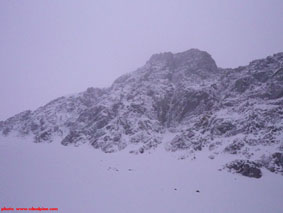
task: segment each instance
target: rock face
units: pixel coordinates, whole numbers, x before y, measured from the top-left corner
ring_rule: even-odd
[[[214,155],[221,153],[227,155],[237,155],[244,160],[252,159],[257,160],[261,159],[265,156],[265,164],[270,171],[280,171],[283,140],[283,53],[275,54],[264,59],[252,61],[249,65],[232,69],[226,69],[218,68],[215,62],[208,53],[196,49],[192,49],[181,53],[174,54],[169,52],[153,55],[144,66],[131,73],[126,74],[118,78],[110,87],[105,89],[89,88],[84,92],[74,95],[59,98],[34,111],[24,111],[0,123],[0,132],[4,135],[15,134],[19,136],[32,135],[35,142],[51,142],[59,139],[63,145],[73,145],[77,146],[83,143],[89,143],[95,148],[100,149],[105,152],[115,152],[123,149],[130,144],[134,146],[133,153],[143,153],[160,145],[164,145],[168,151],[186,150],[190,153],[207,149]],[[279,167],[273,167],[279,163]]]

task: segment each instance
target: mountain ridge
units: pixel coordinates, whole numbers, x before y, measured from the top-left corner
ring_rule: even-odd
[[[85,91],[74,95],[60,97],[33,111],[24,111],[0,123],[0,133],[7,135],[14,133],[20,136],[29,135],[34,136],[34,142],[50,142],[59,137],[63,145],[73,145],[77,146],[83,143],[89,143],[94,147],[108,153],[121,150],[131,144],[135,147],[131,153],[142,153],[163,145],[169,151],[186,151],[188,156],[205,149],[209,150],[211,159],[220,154],[228,154],[236,157],[235,162],[227,164],[227,169],[249,176],[259,176],[260,172],[249,172],[264,167],[271,171],[283,173],[283,53],[277,53],[264,59],[254,60],[247,65],[232,69],[219,68],[212,57],[207,52],[196,49],[191,49],[183,52],[174,54],[170,52],[155,54],[144,65],[133,72],[125,74],[115,80],[109,88],[89,88]],[[173,139],[166,139],[165,133],[169,132],[174,135]],[[244,168],[249,171],[243,172]]]

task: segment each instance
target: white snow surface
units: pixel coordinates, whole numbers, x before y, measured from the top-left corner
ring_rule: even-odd
[[[227,162],[228,155],[219,155],[213,160],[209,159],[206,151],[194,153],[196,159],[188,158],[180,160],[178,152],[166,152],[164,148],[160,146],[156,149],[139,155],[129,154],[129,148],[115,153],[108,154],[94,149],[89,145],[85,144],[79,147],[63,146],[59,142],[49,143],[31,143],[29,138],[17,138],[11,137],[0,137],[0,207],[26,208],[39,207],[58,208],[60,212],[70,213],[74,212],[125,213],[162,213],[185,212],[199,213],[237,213],[241,212],[272,213],[283,213],[283,177],[263,170],[263,177],[259,179],[249,178],[219,170],[223,164]]]

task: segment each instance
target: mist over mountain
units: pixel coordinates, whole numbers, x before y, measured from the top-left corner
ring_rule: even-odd
[[[219,68],[211,56],[207,52],[196,49],[191,49],[184,52],[174,54],[170,52],[156,54],[150,57],[146,64],[135,71],[124,75],[115,80],[109,88],[89,88],[85,91],[74,95],[60,97],[33,111],[28,110],[20,113],[0,123],[0,133],[4,135],[15,135],[19,137],[32,136],[35,143],[51,142],[59,140],[65,146],[71,145],[78,146],[85,143],[91,144],[95,148],[107,153],[117,152],[130,146],[132,154],[140,154],[151,151],[160,146],[171,153],[181,151],[185,153],[183,157],[193,157],[195,152],[207,152],[208,158],[213,159],[220,155],[232,156],[233,160],[226,161],[225,169],[250,177],[261,178],[263,168],[273,172],[283,174],[283,53],[278,53],[263,59],[251,61],[247,66],[242,66],[235,69],[227,69]]]

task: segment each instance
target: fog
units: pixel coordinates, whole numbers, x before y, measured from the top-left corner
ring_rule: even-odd
[[[90,87],[107,87],[120,75],[134,70],[143,65],[152,54],[166,51],[179,52],[192,48],[197,48],[209,52],[215,60],[219,67],[235,67],[248,64],[251,60],[265,57],[274,53],[283,51],[283,0],[213,0],[164,0],[122,1],[82,0],[78,1],[70,0],[47,0],[43,1],[33,0],[0,0],[0,121],[26,109],[34,109],[59,96],[80,92]]]

